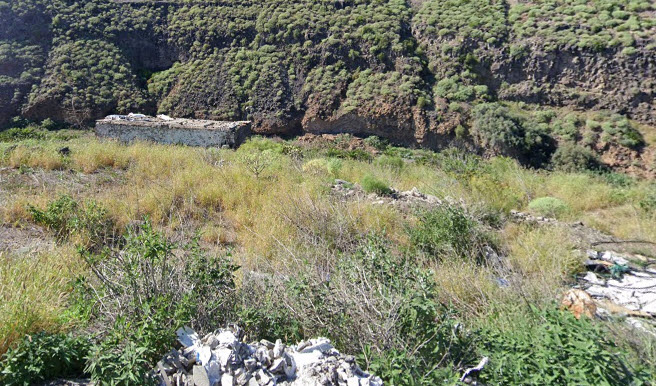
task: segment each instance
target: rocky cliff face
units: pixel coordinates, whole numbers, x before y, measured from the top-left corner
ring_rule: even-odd
[[[576,110],[610,110],[649,125],[656,125],[656,71],[654,6],[644,2],[611,0],[581,6],[572,0],[554,4],[492,0],[454,1],[351,0],[328,2],[307,0],[250,2],[114,1],[25,0],[0,4],[0,17],[11,22],[0,27],[0,125],[19,114],[35,120],[50,118],[81,124],[109,113],[136,111],[199,118],[253,120],[255,131],[265,134],[326,133],[375,134],[403,144],[439,147],[456,138],[455,128],[468,126],[470,105],[497,100],[566,107]]]
[[[530,47],[529,52],[515,58],[507,54],[495,55],[489,70],[494,80],[491,84],[498,92],[498,98],[505,100],[511,100],[560,106],[569,106],[580,109],[605,109],[628,115],[632,118],[645,123],[656,124],[656,112],[654,102],[656,95],[656,56],[653,51],[644,48],[631,55],[622,54],[620,49],[610,49],[600,52],[580,49],[576,47],[564,47],[556,51],[545,52],[538,47]]]

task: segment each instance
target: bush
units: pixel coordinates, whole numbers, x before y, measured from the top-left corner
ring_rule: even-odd
[[[570,143],[566,143],[559,146],[552,156],[551,164],[554,169],[566,172],[578,172],[599,169],[600,166],[599,161],[594,153],[589,149]]]
[[[514,115],[505,107],[497,103],[485,103],[474,106],[471,133],[482,148],[491,150],[497,154],[511,156],[519,159],[532,166],[538,167],[549,161],[555,149],[553,138],[548,135],[540,125],[531,126],[523,119]]]
[[[632,370],[626,354],[606,338],[607,333],[593,321],[583,318],[577,320],[572,313],[551,307],[544,310],[532,309],[528,314],[518,313],[506,317],[511,328],[502,328],[506,324],[492,320],[477,334],[481,337],[480,354],[490,357],[490,363],[481,374],[480,380],[487,384],[546,384],[569,385],[575,384],[608,385],[650,384],[653,375],[643,370]]]
[[[324,159],[320,158],[310,160],[303,165],[303,172],[313,174],[327,174],[336,177],[341,169],[343,165],[342,161],[338,159],[334,158],[330,159]]]
[[[363,188],[365,192],[370,193],[374,193],[378,195],[388,195],[392,193],[392,191],[388,185],[388,184],[372,175],[369,174],[364,176],[361,182]]]
[[[533,212],[543,216],[556,218],[566,213],[570,210],[569,206],[561,200],[553,197],[541,197],[533,200],[529,203],[528,208]]]
[[[279,275],[258,275],[244,282],[246,313],[250,328],[257,328],[263,336],[309,337],[324,334],[330,338],[342,353],[357,355],[361,365],[380,376],[388,383],[402,385],[420,384],[431,385],[454,380],[454,369],[463,361],[471,362],[470,337],[457,326],[458,320],[453,312],[439,303],[432,272],[424,268],[415,256],[393,250],[393,245],[381,235],[373,234],[360,240],[354,250],[340,254],[336,260],[323,267],[308,261],[296,267],[291,277],[284,278]],[[280,304],[286,305],[285,312],[280,312]]]
[[[479,223],[467,215],[461,207],[443,206],[425,212],[420,215],[418,225],[408,229],[412,246],[434,258],[441,259],[448,255],[454,255],[460,257],[469,257],[480,258],[483,246],[491,244],[489,237],[483,232]]]
[[[375,164],[380,167],[384,168],[388,168],[396,171],[400,171],[405,166],[405,162],[401,157],[385,155],[381,155],[376,159]]]
[[[82,246],[89,249],[97,249],[114,241],[115,226],[113,221],[108,215],[107,210],[92,200],[82,205],[66,194],[49,203],[45,210],[29,205],[28,210],[32,217],[33,221],[53,231],[60,242],[75,236]]]
[[[4,385],[20,385],[35,384],[45,381],[61,378],[71,378],[83,375],[85,358],[88,354],[90,343],[86,337],[75,337],[65,334],[49,335],[43,332],[31,336],[27,336],[3,356],[0,362],[0,383]]]
[[[377,150],[382,151],[386,150],[389,146],[389,141],[388,141],[377,136],[369,136],[364,139],[363,142],[369,146],[370,146]]]
[[[28,139],[46,139],[46,134],[43,130],[31,125],[23,128],[11,128],[0,132],[0,142],[10,142],[23,140]]]
[[[229,257],[209,256],[200,249],[197,238],[188,244],[178,245],[171,242],[153,228],[149,221],[145,221],[139,228],[129,230],[125,236],[123,246],[104,250],[98,254],[84,252],[83,256],[97,279],[89,285],[94,287],[92,292],[98,294],[98,307],[104,323],[113,326],[107,337],[98,345],[94,347],[87,370],[94,380],[120,385],[151,383],[148,372],[157,359],[169,349],[175,336],[175,330],[182,325],[189,325],[201,332],[207,332],[227,322],[227,313],[233,309],[234,272],[239,268],[229,262]]]

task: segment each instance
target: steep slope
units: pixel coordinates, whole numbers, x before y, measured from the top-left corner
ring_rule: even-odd
[[[515,101],[580,110],[609,110],[645,124],[656,125],[656,58],[655,51],[656,21],[654,4],[645,0],[548,0],[519,2],[514,0],[337,0],[169,1],[111,0],[24,0],[0,3],[0,17],[12,22],[0,29],[0,125],[18,114],[37,121],[48,117],[78,125],[111,112],[140,111],[212,119],[250,119],[259,133],[291,134],[300,132],[374,134],[405,144],[438,148],[464,137],[474,148],[482,146],[467,135],[471,125],[471,106],[489,101]]]

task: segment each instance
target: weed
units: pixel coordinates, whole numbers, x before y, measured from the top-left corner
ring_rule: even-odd
[[[489,239],[482,230],[480,224],[465,213],[463,209],[451,206],[444,206],[420,213],[418,226],[408,229],[412,246],[436,259],[441,259],[448,255],[453,255],[463,257],[479,258],[483,247],[488,244]]]
[[[85,360],[91,345],[87,337],[74,337],[64,334],[58,334],[50,335],[42,332],[31,336],[24,337],[17,345],[2,356],[0,363],[0,380],[4,386],[34,384],[50,380],[80,377],[83,373]]]
[[[567,213],[570,209],[566,203],[559,199],[552,197],[541,197],[533,200],[529,203],[528,208],[533,212],[543,216],[549,217],[553,217],[557,218]]]
[[[650,381],[651,374],[643,370],[633,371],[629,365],[626,353],[619,350],[616,345],[607,339],[603,330],[596,323],[585,318],[577,319],[570,312],[557,310],[552,306],[544,309],[531,308],[528,312],[516,312],[500,317],[503,321],[490,321],[480,334],[482,342],[480,354],[490,356],[490,366],[481,374],[481,381],[493,384],[542,384],[546,383],[562,385],[579,384],[639,384]]]
[[[361,184],[365,192],[370,193],[374,193],[380,195],[386,195],[391,194],[391,190],[388,184],[381,180],[373,176],[368,174],[363,177],[361,181]]]

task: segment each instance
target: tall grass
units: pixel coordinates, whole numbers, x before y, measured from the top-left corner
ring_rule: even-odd
[[[33,256],[29,255],[16,256],[0,252],[0,354],[5,352],[11,344],[24,336],[44,330],[54,332],[65,329],[69,321],[66,317],[67,298],[73,279],[83,271],[82,265],[77,256],[76,252],[70,248],[59,248],[51,252],[40,253]]]

